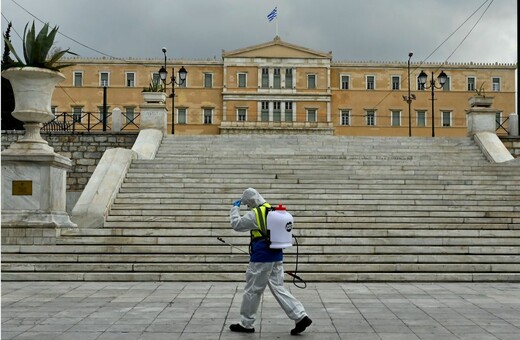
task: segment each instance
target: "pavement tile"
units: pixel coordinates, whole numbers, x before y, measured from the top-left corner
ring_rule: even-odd
[[[256,339],[295,339],[289,333],[294,324],[280,308],[271,293],[267,290],[257,315],[256,332],[248,335],[234,333],[229,330],[229,325],[238,321],[244,282],[48,282],[2,282],[2,339],[69,339],[73,340],[108,339],[199,340]],[[456,340],[488,340],[517,340],[520,333],[520,283],[388,283],[310,283],[305,290],[293,288],[293,293],[301,300],[314,322],[301,336],[302,339],[331,340]]]

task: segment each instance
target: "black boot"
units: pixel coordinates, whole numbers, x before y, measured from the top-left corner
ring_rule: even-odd
[[[240,324],[233,324],[229,326],[230,330],[234,332],[249,333],[254,333],[255,331],[255,329],[253,328],[246,328],[244,327]]]
[[[312,324],[312,320],[307,316],[306,315],[303,319],[296,323],[296,324],[295,328],[291,330],[290,334],[292,335],[296,335],[301,333],[302,332],[309,326]]]

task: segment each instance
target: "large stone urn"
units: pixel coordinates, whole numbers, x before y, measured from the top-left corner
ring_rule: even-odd
[[[24,123],[25,135],[16,143],[11,147],[18,149],[26,149],[35,152],[53,152],[53,149],[49,147],[47,142],[40,136],[40,131],[43,124],[53,119],[54,115],[51,110],[51,99],[56,85],[65,79],[65,76],[59,72],[41,68],[31,67],[19,67],[8,69],[2,72],[2,76],[10,81],[15,98],[15,108],[11,115]]]
[[[490,107],[492,106],[494,97],[478,96],[472,96],[474,97],[470,97],[469,100],[470,107]]]
[[[165,92],[142,92],[143,100],[148,103],[165,103],[167,96]]]
[[[40,133],[43,124],[51,120],[54,116],[51,110],[51,98],[56,85],[66,78],[62,73],[42,68],[28,67],[21,68],[11,68],[2,72],[2,76],[9,80],[13,89],[15,100],[15,109],[11,115],[24,123],[25,133],[18,141],[2,152],[2,197],[2,227],[17,228],[24,228],[45,227],[49,228],[60,227],[75,227],[66,211],[66,173],[73,165],[70,159],[55,152],[42,137]],[[19,240],[15,242],[32,242],[29,240]]]
[[[140,122],[140,130],[153,129],[160,130],[164,136],[167,134],[167,125],[166,92],[142,92],[144,102],[140,106],[141,111]]]

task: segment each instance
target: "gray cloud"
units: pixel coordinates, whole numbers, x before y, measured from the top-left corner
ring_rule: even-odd
[[[406,60],[409,51],[414,50],[414,60],[424,60],[480,6],[485,5],[427,61],[444,61],[453,53],[449,61],[500,62],[512,63],[517,61],[517,0],[432,0],[428,1],[408,0],[277,0],[157,0],[153,1],[121,0],[2,0],[2,30],[5,31],[6,19],[11,20],[15,29],[21,36],[25,24],[35,19],[15,3],[21,6],[41,20],[60,27],[60,31],[84,44],[108,55],[121,58],[134,57],[162,58],[161,47],[167,47],[169,58],[202,59],[220,57],[222,49],[232,50],[272,40],[275,35],[276,24],[267,20],[266,15],[277,5],[279,36],[285,41],[325,52],[332,50],[334,60],[366,61],[371,60],[389,61]],[[67,47],[83,56],[103,56],[60,35],[57,42],[60,47]],[[489,9],[469,36],[465,37],[490,3]],[[12,33],[14,45],[19,44],[19,38]]]

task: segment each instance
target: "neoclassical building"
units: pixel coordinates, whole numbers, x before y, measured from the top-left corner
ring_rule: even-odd
[[[331,52],[322,52],[288,43],[275,36],[273,41],[231,51],[223,51],[221,60],[167,60],[166,67],[171,76],[172,68],[177,72],[183,65],[188,72],[185,84],[175,86],[175,97],[167,100],[169,131],[179,134],[273,133],[319,133],[339,135],[406,136],[466,136],[466,111],[469,107],[468,100],[478,89],[494,99],[492,108],[496,109],[497,120],[502,124],[515,109],[515,76],[516,64],[452,63],[426,63],[413,61],[408,68],[408,60],[396,62],[352,61],[334,61]],[[124,120],[138,124],[140,107],[143,102],[141,91],[154,78],[159,77],[159,68],[165,64],[161,59],[135,59],[125,60],[102,58],[73,58],[74,65],[63,69],[66,79],[54,92],[52,104],[56,113],[68,112],[84,125],[89,113],[97,117],[103,112],[103,87],[106,87],[107,113],[118,107],[124,114]],[[431,91],[431,77],[436,78],[443,70],[448,77],[442,88]],[[426,84],[422,85],[417,77],[423,70],[428,76]],[[497,122],[498,133],[506,133]],[[169,84],[166,93],[171,94],[172,88]],[[414,98],[409,106],[407,98]],[[136,128],[132,123],[127,128]]]

